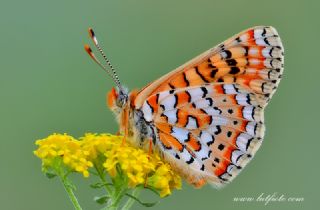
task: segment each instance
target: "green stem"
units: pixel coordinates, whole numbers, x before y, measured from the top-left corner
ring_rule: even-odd
[[[122,208],[121,210],[129,210],[131,208],[135,201],[133,198],[129,198]],[[135,188],[134,188],[131,195],[135,196],[133,197],[138,197],[140,193],[142,188],[141,187],[137,187]]]
[[[73,205],[75,210],[82,210],[82,209],[73,191],[72,186],[71,186],[69,181],[66,176],[59,176],[61,181],[62,181],[64,188],[66,191]]]
[[[107,193],[110,198],[107,205],[103,210],[117,210],[118,207],[116,203],[115,205],[115,199],[116,195],[114,195],[115,191],[113,190],[107,185],[104,183],[107,183],[106,179],[102,170],[99,170],[99,166],[98,168],[96,164],[94,164],[96,170],[98,174],[100,179],[104,185],[104,187]]]
[[[107,183],[105,177],[103,173],[103,171],[99,170],[99,169],[96,165],[95,163],[94,165],[96,170],[98,174],[100,179],[104,185],[104,187],[109,196],[113,195],[111,194],[113,193],[111,188],[107,185],[104,183]]]

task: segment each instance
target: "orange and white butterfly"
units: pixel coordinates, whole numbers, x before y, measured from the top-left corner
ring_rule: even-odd
[[[233,180],[252,158],[262,143],[264,135],[264,109],[276,90],[280,81],[283,70],[284,60],[284,52],[281,40],[277,32],[273,27],[259,26],[245,30],[222,43],[208,50],[190,61],[149,84],[140,90],[130,92],[122,86],[111,64],[101,49],[92,29],[89,29],[89,33],[94,43],[110,68],[108,69],[99,62],[88,45],[84,47],[89,54],[111,77],[117,85],[108,93],[108,105],[116,115],[120,125],[120,131],[129,139],[136,139],[132,144],[147,150],[151,145],[161,153],[166,161],[190,183],[198,187],[210,183],[218,187]]]

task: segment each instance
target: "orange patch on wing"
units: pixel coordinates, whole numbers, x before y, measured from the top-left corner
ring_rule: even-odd
[[[176,139],[172,136],[171,135],[160,132],[159,135],[160,140],[163,144],[167,146],[172,147],[176,150],[178,151],[182,151],[183,149],[183,145]]]
[[[214,91],[219,94],[224,94],[224,90],[222,86],[223,85],[214,85],[213,88]]]
[[[181,127],[186,127],[184,126],[188,123],[187,122],[188,113],[187,113],[184,111],[180,109],[178,109],[177,112],[177,117],[178,119],[177,124]]]
[[[198,74],[199,72],[202,76],[202,78],[203,78],[209,82],[211,82],[212,78],[211,78],[210,74],[213,69],[210,65],[212,64],[207,62],[203,61],[205,62],[200,63],[198,66]]]
[[[199,128],[201,128],[210,124],[212,120],[212,117],[209,115],[202,113],[203,114],[198,117],[196,117],[197,119],[197,123],[198,121]]]
[[[158,100],[157,102],[158,98],[158,95],[151,95],[153,96],[149,97],[148,101],[149,105],[153,108],[154,112],[157,112],[158,110]]]
[[[246,127],[248,123],[248,121],[244,120],[241,122],[240,130],[242,131],[246,131]]]
[[[186,94],[188,93],[184,91],[182,92],[177,93],[178,101],[177,100],[178,106],[182,106],[181,105],[189,102],[190,100],[191,99],[189,94]]]
[[[156,125],[157,129],[165,133],[170,134],[171,132],[172,126],[167,123],[156,123]]]
[[[234,94],[229,96],[230,102],[230,103],[235,105],[239,102],[236,100],[236,96],[238,95]]]
[[[203,79],[203,78],[200,77],[202,76],[197,73],[195,68],[192,68],[185,71],[186,77],[187,78],[189,82],[189,86],[193,86],[200,85],[206,83]]]
[[[180,88],[187,87],[188,84],[186,82],[184,78],[183,73],[180,74],[170,82],[175,88]]]
[[[250,30],[247,32],[248,36],[248,45],[256,45],[256,43],[254,37],[254,29],[253,29],[251,30]]]
[[[232,145],[229,146],[228,145],[224,151],[223,155],[226,159],[231,160],[231,157],[232,151],[236,149],[236,147]]]
[[[249,86],[249,84],[251,80],[259,78],[257,75],[251,75],[248,74],[244,75],[240,75],[237,77],[237,81],[238,79],[240,83],[241,81],[241,85],[242,84],[246,86]]]
[[[228,165],[230,164],[230,161],[224,159],[224,160],[221,161],[219,165],[214,171],[215,175],[218,176],[223,175],[221,174],[225,173],[226,170]]]
[[[245,117],[243,115],[243,111],[244,107],[239,107],[237,110],[237,117],[241,118]]]
[[[201,149],[201,145],[198,140],[197,140],[192,136],[191,135],[189,139],[186,143],[188,147],[189,146],[193,151],[199,151]]]

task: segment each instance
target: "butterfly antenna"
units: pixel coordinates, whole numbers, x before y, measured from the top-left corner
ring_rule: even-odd
[[[84,47],[85,50],[92,59],[107,73],[117,84],[118,86],[118,84],[115,80],[112,74],[106,67],[101,64],[101,63],[96,57],[92,51],[92,50],[89,45],[85,44]]]
[[[106,62],[107,64],[110,68],[112,72],[112,77],[114,81],[115,81],[119,88],[120,86],[121,88],[121,84],[115,69],[114,68],[102,49],[99,45],[98,41],[93,30],[91,29],[93,28],[89,28],[88,31],[91,38],[94,43],[94,44],[99,51],[102,56]]]

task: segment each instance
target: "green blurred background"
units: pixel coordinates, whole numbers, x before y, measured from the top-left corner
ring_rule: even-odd
[[[66,132],[76,137],[88,132],[116,132],[117,125],[111,113],[105,106],[105,94],[113,85],[110,79],[87,57],[82,45],[90,41],[86,30],[90,26],[95,29],[102,45],[116,68],[122,81],[130,88],[140,88],[205,50],[246,28],[257,25],[271,25],[277,28],[284,43],[285,51],[285,70],[283,79],[277,92],[266,111],[266,121],[267,129],[264,143],[255,158],[232,183],[220,191],[207,186],[197,191],[185,184],[182,190],[163,200],[152,209],[182,209],[186,210],[219,209],[316,209],[319,192],[319,168],[316,155],[320,146],[317,134],[319,123],[319,94],[318,89],[320,70],[317,56],[319,48],[319,1],[294,1],[290,0],[248,1],[233,0],[229,1],[207,0],[190,1],[182,0],[79,0],[69,1],[61,0],[1,0],[0,15],[1,34],[0,39],[0,137],[0,210],[40,210],[73,209],[59,180],[49,180],[42,174],[40,161],[31,153],[35,148],[34,141],[55,132]],[[254,202],[233,202],[234,197],[256,197],[262,193],[269,194],[275,192],[288,196],[303,197],[305,201],[300,203],[280,202],[272,203],[266,206],[262,203]],[[92,210],[101,208],[91,200],[95,193],[87,185],[93,181],[85,180],[79,176],[73,176],[78,186],[77,194],[85,210]],[[148,200],[155,199],[144,193],[143,199]],[[144,209],[136,204],[133,209]]]

